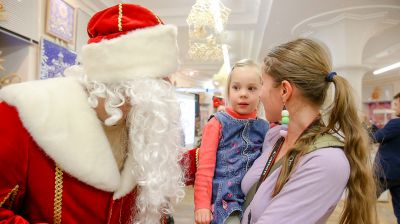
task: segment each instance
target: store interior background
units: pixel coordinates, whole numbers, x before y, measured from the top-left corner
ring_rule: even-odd
[[[374,76],[373,71],[395,63],[400,63],[400,0],[339,0],[335,1],[315,0],[220,0],[231,11],[226,24],[223,28],[223,37],[220,41],[228,47],[229,58],[225,60],[226,68],[223,60],[191,59],[188,54],[190,39],[187,18],[196,0],[171,0],[167,1],[153,0],[128,1],[106,0],[63,0],[74,9],[74,35],[71,43],[49,34],[46,28],[50,0],[0,0],[0,81],[12,75],[19,77],[16,81],[24,81],[40,79],[42,70],[42,44],[45,39],[79,55],[80,48],[87,42],[86,25],[93,13],[121,2],[140,4],[150,9],[166,23],[177,25],[181,65],[179,71],[172,75],[172,82],[176,87],[185,110],[190,114],[183,122],[188,122],[186,133],[186,147],[190,148],[195,146],[207,117],[214,111],[212,97],[222,92],[222,85],[217,77],[236,61],[245,58],[250,58],[261,62],[267,51],[272,47],[298,37],[308,37],[318,40],[326,46],[333,60],[333,70],[348,79],[356,92],[360,110],[380,128],[392,117],[391,102],[393,95],[400,92],[400,69],[396,69]],[[387,214],[387,223],[394,223],[391,211]],[[380,203],[389,203],[385,195]],[[7,83],[0,82],[0,88]]]

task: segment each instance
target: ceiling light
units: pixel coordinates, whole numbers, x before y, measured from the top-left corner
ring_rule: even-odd
[[[396,62],[398,63],[395,63],[391,65],[384,67],[380,69],[378,69],[374,71],[373,72],[374,75],[378,75],[385,72],[398,68],[400,68],[400,62]]]
[[[189,47],[188,54],[190,59],[204,61],[219,61],[227,57],[228,51],[227,50],[227,46],[223,47],[224,41],[224,26],[227,22],[231,10],[223,5],[219,0],[196,0],[196,2],[193,6],[186,20],[189,26]]]

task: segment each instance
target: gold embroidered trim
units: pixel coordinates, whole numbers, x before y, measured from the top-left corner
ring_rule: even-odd
[[[155,16],[159,23],[160,24],[164,25],[163,21],[152,11],[148,9],[151,13]]]
[[[61,223],[62,207],[62,202],[63,182],[63,173],[62,169],[57,166],[56,165],[55,174],[55,188],[54,207],[54,224],[59,224]]]
[[[119,8],[118,23],[118,29],[121,33],[122,29],[122,17],[123,13],[122,8],[122,3],[119,4]]]
[[[11,208],[17,194],[19,189],[19,185],[16,185],[7,195],[3,200],[3,201],[0,202],[0,208],[4,206],[3,205],[7,204],[6,203],[7,201],[8,205],[7,208]],[[5,205],[4,207],[6,207]],[[9,199],[11,200],[8,200]]]
[[[93,36],[90,31],[91,30],[87,29],[87,33],[88,33],[90,38],[93,38]]]
[[[196,159],[196,168],[198,168],[199,164],[199,148],[196,148],[195,161]]]
[[[156,15],[155,16],[157,19],[159,23],[160,24],[164,25],[163,21]]]

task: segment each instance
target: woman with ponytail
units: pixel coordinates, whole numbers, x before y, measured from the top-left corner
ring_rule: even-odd
[[[278,224],[299,223],[303,224],[326,223],[346,189],[346,197],[343,211],[339,223],[348,224],[377,224],[376,206],[376,192],[371,164],[369,156],[368,134],[363,127],[359,117],[349,83],[342,77],[331,70],[331,64],[325,51],[320,45],[310,39],[297,39],[274,48],[264,60],[263,73],[263,86],[261,98],[265,108],[266,118],[271,122],[281,121],[281,125],[271,128],[266,136],[262,154],[255,162],[242,181],[242,190],[247,195],[242,223],[271,223]],[[334,91],[333,103],[327,102],[327,95],[330,85]],[[330,105],[326,110],[321,107],[326,104]]]

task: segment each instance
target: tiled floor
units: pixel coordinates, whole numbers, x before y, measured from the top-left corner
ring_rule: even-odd
[[[177,206],[176,213],[174,216],[175,220],[175,224],[194,224],[194,216],[193,209],[194,211],[193,194],[193,187],[187,187],[186,192],[186,196],[184,200]],[[380,201],[378,204],[378,213],[380,224],[396,224],[396,220],[393,214],[393,210],[390,202],[386,201]],[[328,220],[327,224],[337,224],[339,221],[340,214],[342,210],[343,206],[342,200],[338,205],[334,212]]]
[[[194,210],[193,191],[193,187],[189,186],[190,187],[186,187],[186,194],[184,199],[181,203],[177,205],[176,212],[174,215],[174,218],[175,224],[193,224],[194,222]]]

